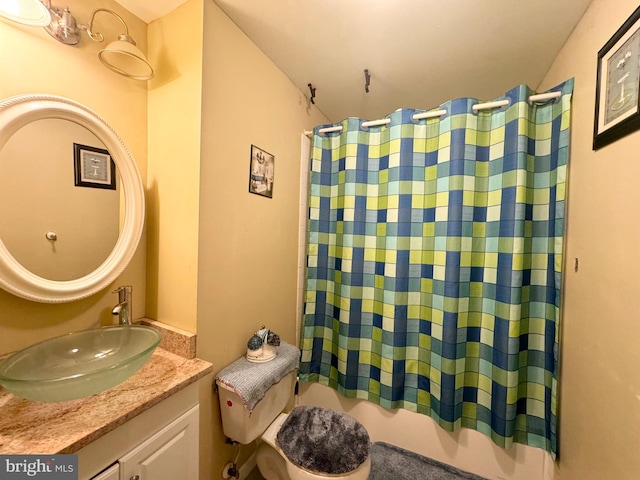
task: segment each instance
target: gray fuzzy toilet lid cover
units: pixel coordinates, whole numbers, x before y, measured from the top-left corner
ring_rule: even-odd
[[[354,418],[347,414],[319,407],[300,406],[293,409],[277,434],[277,444],[290,461],[295,465],[312,472],[338,475],[353,471],[366,461],[369,455],[370,440],[367,430]]]

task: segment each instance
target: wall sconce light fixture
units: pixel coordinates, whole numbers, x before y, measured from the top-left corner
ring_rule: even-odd
[[[144,55],[128,32],[128,28],[124,20],[117,14],[110,10],[101,8],[94,11],[91,16],[87,30],[89,37],[93,40],[99,42],[104,41],[104,36],[98,32],[93,32],[94,19],[97,13],[102,12],[109,13],[116,17],[122,24],[124,28],[124,33],[120,34],[117,40],[113,41],[100,51],[98,55],[101,62],[108,68],[119,74],[138,80],[146,80],[151,78],[155,75],[153,69]]]
[[[51,16],[46,6],[40,0],[3,0],[0,4],[0,16],[21,24],[32,26],[46,26],[50,24],[51,20]]]
[[[65,45],[77,45],[81,38],[80,32],[85,29],[89,37],[96,42],[104,42],[104,36],[100,33],[94,31],[94,20],[97,13],[102,12],[108,13],[116,17],[122,24],[124,28],[124,33],[120,34],[117,40],[111,42],[98,53],[99,60],[108,68],[117,73],[136,80],[148,80],[154,76],[153,69],[144,55],[128,32],[128,28],[124,20],[118,14],[111,10],[102,8],[96,9],[91,15],[88,25],[78,25],[75,19],[67,7],[62,8],[51,5],[51,0],[1,0],[0,5],[0,16],[19,23],[34,26],[44,26],[45,30],[54,38]]]

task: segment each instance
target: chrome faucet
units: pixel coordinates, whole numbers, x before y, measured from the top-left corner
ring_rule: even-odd
[[[131,325],[132,323],[131,319],[132,303],[132,286],[128,285],[119,287],[112,292],[114,293],[118,293],[118,304],[113,308],[112,313],[114,316],[118,316],[120,326],[121,325]]]

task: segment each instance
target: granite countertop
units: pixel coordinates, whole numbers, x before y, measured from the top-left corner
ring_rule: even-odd
[[[19,398],[0,387],[0,454],[37,454],[74,453],[141,413],[213,371],[213,367],[209,362],[196,358],[184,358],[159,347],[143,367],[126,381],[104,392],[82,399],[53,403],[36,402]]]

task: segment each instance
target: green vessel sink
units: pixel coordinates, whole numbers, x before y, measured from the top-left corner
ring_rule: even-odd
[[[35,401],[50,402],[66,401],[85,397],[101,392],[121,383],[132,375],[144,365],[158,345],[161,339],[161,334],[153,328],[139,325],[120,325],[91,329],[72,333],[43,341],[26,348],[11,355],[0,364],[0,385],[16,396]]]

